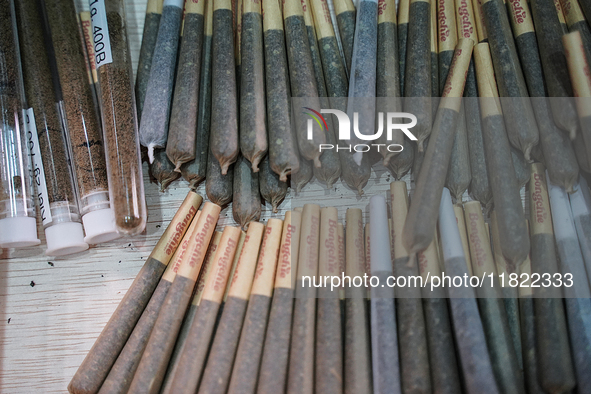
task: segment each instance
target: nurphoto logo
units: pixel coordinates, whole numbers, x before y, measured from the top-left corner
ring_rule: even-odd
[[[307,140],[313,140],[313,134],[314,122],[318,125],[321,130],[328,131],[328,126],[323,114],[334,114],[338,122],[338,134],[335,134],[339,141],[351,141],[351,131],[352,129],[357,141],[372,141],[383,140],[382,134],[386,133],[386,141],[393,141],[393,130],[401,130],[410,140],[414,141],[418,140],[415,136],[409,129],[413,128],[417,124],[417,120],[416,116],[410,113],[402,112],[389,112],[385,113],[379,112],[377,116],[378,127],[374,134],[365,134],[360,132],[359,127],[359,112],[353,112],[353,127],[351,127],[351,122],[348,114],[342,111],[334,109],[320,109],[320,112],[308,107],[303,107],[303,109],[309,111],[303,113],[311,117],[307,120]],[[358,152],[368,152],[373,146],[379,152],[382,147],[390,152],[396,153],[403,151],[403,146],[398,143],[360,143],[351,145],[327,144],[319,144],[319,151],[330,150],[336,149],[337,152],[343,150]],[[401,123],[405,119],[410,119],[410,123]],[[384,116],[386,120],[384,128]]]

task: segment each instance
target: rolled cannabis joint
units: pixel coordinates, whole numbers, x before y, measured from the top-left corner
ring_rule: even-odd
[[[300,166],[298,171],[292,174],[291,179],[291,185],[295,190],[296,194],[299,194],[305,185],[311,181],[313,177],[313,167],[312,162],[302,158],[300,158]]]
[[[316,323],[315,392],[330,393],[343,393],[343,380],[342,369],[337,367],[343,366],[343,350],[339,288],[321,287],[318,292]],[[320,229],[319,262],[319,277],[340,276],[340,265],[338,247],[338,213],[336,207],[321,208]]]
[[[205,6],[205,15],[203,40],[201,52],[201,59],[196,60],[201,62],[200,72],[199,93],[197,112],[197,119],[195,135],[195,158],[192,160],[182,165],[180,170],[184,179],[188,181],[191,188],[195,189],[200,182],[206,177],[208,157],[211,154],[209,146],[210,136],[209,132],[211,121],[212,57],[212,47],[213,1],[208,1]]]
[[[556,185],[547,180],[551,206],[552,220],[556,238],[556,242],[562,275],[566,276],[570,272],[573,286],[567,288],[563,288],[565,300],[569,334],[570,345],[576,378],[577,391],[586,392],[591,390],[591,376],[587,373],[591,368],[591,293],[582,255],[580,249],[575,228],[569,207],[568,196],[566,192]]]
[[[457,125],[466,76],[472,52],[473,40],[463,39],[458,42],[442,99],[440,103],[430,140],[420,172],[417,180],[415,192],[412,200],[402,236],[404,245],[410,254],[426,249],[432,241],[438,213],[438,206],[450,160],[453,143],[453,136]]]
[[[375,105],[376,83],[376,61],[378,34],[377,30],[378,14],[378,5],[376,0],[360,0],[358,7],[357,18],[350,75],[347,113],[350,119],[354,117],[354,112],[358,113],[357,132],[351,136],[351,144],[361,143],[365,139],[360,135],[370,135],[375,129]],[[361,165],[365,155],[361,152],[354,152],[353,157],[356,164]]]
[[[198,220],[197,226],[192,234],[184,256],[178,268],[177,273],[162,305],[129,389],[128,393],[156,393],[160,390],[185,312],[190,303],[192,293],[207,250],[207,246],[213,234],[221,208],[211,203],[207,202],[204,206]],[[216,256],[220,255],[220,259],[214,258],[214,266],[218,266],[218,260],[232,260],[234,250],[240,233],[239,229],[228,226],[224,230]],[[224,280],[221,274],[219,280]]]
[[[298,256],[298,266],[292,323],[292,329],[290,341],[289,364],[287,379],[287,392],[313,392],[314,384],[315,336],[316,304],[316,288],[311,284],[318,274],[318,257],[320,229],[320,206],[313,204],[306,204],[303,209],[300,239],[304,239],[308,242],[300,242]]]
[[[212,265],[211,263],[220,243],[222,235],[222,231],[215,231],[211,239],[196,283],[194,288],[191,302],[186,312],[181,326],[179,330],[176,342],[170,358],[166,374],[162,383],[161,393],[169,394],[173,382],[172,380],[178,367],[180,355],[198,310],[203,294],[208,277],[212,270]],[[241,247],[240,240],[235,253],[238,254]]]
[[[357,287],[345,283],[346,300],[345,326],[344,367],[344,381],[345,393],[349,394],[362,392],[367,393],[372,392],[371,358],[370,351],[370,335],[366,300],[367,290],[364,286]],[[363,276],[366,272],[363,223],[361,209],[349,208],[346,215],[346,263],[345,274],[352,277],[357,276]]]
[[[500,285],[510,333],[518,363],[518,368],[522,370],[523,366],[521,336],[521,331],[517,298],[519,289],[509,286],[507,282],[501,281]],[[519,271],[516,266],[507,261],[503,256],[500,241],[496,211],[493,210],[490,214],[490,230],[492,241],[494,258],[498,277],[505,277],[510,278],[509,275],[518,273]],[[527,256],[524,263],[528,258]]]
[[[396,317],[396,307],[394,301],[394,288],[386,286],[372,288],[370,304],[371,308],[370,317],[372,356],[372,368],[374,393],[401,393],[401,379],[399,365],[399,346],[397,336],[398,331]],[[379,278],[380,283],[385,283],[388,277],[392,275],[392,262],[390,248],[390,239],[388,227],[387,210],[385,199],[382,195],[375,195],[370,200],[370,227],[371,275]]]
[[[281,182],[287,182],[287,176],[293,173],[297,173],[300,168],[300,163],[297,145],[291,126],[291,104],[290,85],[282,17],[279,3],[274,0],[263,0],[264,17],[263,15],[265,62],[265,76],[267,120],[268,127],[269,159],[271,169],[278,175]]]
[[[170,123],[166,148],[167,156],[175,166],[175,171],[180,173],[182,165],[195,159],[197,154],[195,141],[197,133],[198,121],[201,75],[204,28],[205,1],[186,3],[182,31],[182,36],[178,58],[178,64],[170,117]]]
[[[469,67],[464,92],[464,106],[466,125],[468,148],[470,163],[470,171],[472,175],[469,188],[469,193],[471,197],[479,201],[484,207],[489,207],[492,201],[492,196],[489,183],[483,143],[481,119],[478,98],[478,94],[474,61],[472,57]],[[456,6],[456,16],[458,35],[459,38],[470,39],[478,44],[478,37],[474,11],[470,0],[461,1]]]
[[[407,50],[408,28],[409,16],[410,0],[400,0],[399,2],[397,20],[397,31],[399,67],[400,93],[404,98],[405,92],[404,88],[405,82],[406,60]]]
[[[537,37],[539,52],[548,95],[550,99],[550,106],[554,121],[558,127],[568,133],[570,139],[574,140],[577,133],[578,123],[576,117],[576,111],[573,99],[573,91],[568,73],[564,48],[561,39],[566,32],[561,25],[565,22],[559,0],[532,0],[530,4]]]
[[[432,102],[431,106],[432,120],[435,118],[441,96],[440,89],[439,64],[439,48],[438,37],[439,33],[438,14],[438,1],[431,1],[430,38],[431,60],[430,68],[431,70],[431,90]],[[426,146],[428,139],[426,139],[424,148]],[[445,84],[445,79],[440,83]],[[454,44],[454,48],[457,43],[457,39]],[[419,153],[424,155],[424,151]],[[452,58],[453,56],[453,48],[452,50]]]
[[[156,148],[153,153],[153,161],[149,165],[149,174],[152,182],[157,183],[160,187],[160,191],[164,192],[171,183],[180,177],[180,173],[175,170],[174,164],[170,161],[164,149]]]
[[[346,64],[346,70],[350,72],[352,57],[356,18],[356,9],[351,0],[335,0],[334,3],[338,27]]]
[[[523,0],[509,2],[510,17],[515,37],[515,41],[531,99],[532,107],[536,117],[540,138],[541,147],[548,169],[549,174],[552,180],[571,192],[578,179],[578,167],[574,151],[566,134],[559,130],[554,121],[548,99],[544,98],[546,94],[546,88],[534,29],[529,8]],[[529,170],[526,166],[522,171],[528,175],[524,178],[529,181]],[[514,154],[514,164],[519,180],[519,173]]]
[[[467,391],[472,392],[500,393],[496,382],[492,364],[486,344],[486,338],[483,327],[473,289],[469,287],[459,286],[461,287],[450,286],[448,290],[450,299],[452,322],[462,370],[465,378],[464,383]],[[467,267],[454,213],[450,192],[444,187],[439,212],[439,231],[443,255],[445,271],[450,276],[460,276],[467,275]]]
[[[564,306],[561,296],[561,289],[552,287],[546,287],[534,288],[534,303],[536,350],[539,383],[546,392],[569,392],[575,385],[575,378],[572,361]],[[532,163],[529,189],[531,234],[531,255],[532,273],[553,275],[559,272],[549,198],[544,166],[538,163]]]
[[[236,72],[234,54],[234,40],[232,17],[232,8],[230,0],[216,0],[213,4],[212,68],[212,96],[210,146],[211,151],[219,163],[222,175],[227,175],[230,165],[237,160],[239,151],[238,120]]]
[[[224,228],[219,246],[211,263],[211,271],[207,278],[201,301],[185,342],[179,356],[178,366],[173,377],[170,389],[170,393],[195,393],[200,379],[210,345],[220,306],[222,302],[227,282],[240,236],[240,228],[228,226]]]
[[[146,96],[139,129],[140,143],[147,148],[150,164],[153,160],[154,148],[165,148],[167,141],[174,80],[177,61],[177,53],[183,10],[183,0],[164,0],[162,15],[159,27],[158,35],[153,55],[151,69],[146,91]]]
[[[508,319],[498,282],[494,277],[491,283],[486,283],[481,287],[477,289],[478,303],[493,368],[499,389],[504,393],[524,393],[525,389],[521,370],[518,361],[521,354],[516,352],[512,338]],[[493,255],[480,204],[474,201],[465,204],[466,216],[465,224],[468,229],[468,236],[470,240],[470,248],[472,259],[473,275],[480,277],[496,271]]]
[[[505,124],[496,90],[496,84],[487,43],[476,45],[475,51],[476,69],[477,73],[483,129],[484,143],[487,165],[494,203],[497,214],[502,251],[509,264],[518,267],[525,259],[529,252],[529,237],[527,233],[518,185],[512,160],[510,146],[504,126]]]
[[[385,114],[389,111],[400,112],[402,108],[400,89],[400,78],[399,71],[397,30],[395,1],[387,0],[382,5],[382,11],[378,13],[377,63],[376,82],[377,112]],[[392,144],[404,145],[405,136],[401,130],[397,130],[393,133],[392,140],[387,140],[387,133],[383,132],[377,142],[385,145]],[[400,153],[390,152],[387,148],[379,151],[383,157],[383,165],[387,166],[392,158]]]
[[[413,145],[409,139],[405,138],[403,142],[403,150],[391,159],[389,161],[386,167],[396,180],[399,180],[410,171],[413,164],[414,158],[414,152]]]
[[[396,306],[400,355],[401,386],[403,392],[409,392],[430,393],[432,388],[429,361],[425,318],[423,312],[423,306],[420,288],[412,286],[396,288],[397,305]],[[394,276],[399,277],[404,277],[408,279],[419,275],[418,261],[415,255],[409,254],[402,243],[402,234],[408,208],[408,197],[406,182],[399,181],[390,183],[390,197],[392,216],[391,237],[393,241],[390,246],[393,250],[393,259]]]
[[[286,42],[289,65],[291,92],[293,98],[305,98],[305,104],[316,110],[321,109],[318,97],[318,92],[305,24],[301,3],[297,0],[287,0],[283,6],[283,14],[286,38]],[[295,116],[300,110],[293,107],[292,111],[295,117],[295,130],[300,154],[306,159],[312,161],[315,167],[321,167],[319,145],[326,143],[325,130],[312,124],[313,129],[311,141],[308,137],[307,124],[302,116]]]
[[[276,272],[273,297],[271,304],[258,377],[257,390],[260,393],[270,394],[284,391],[287,376],[292,317],[292,309],[294,302],[295,281],[298,268],[298,260],[301,225],[301,212],[295,210],[286,212],[283,229],[279,254],[279,260]]]
[[[430,41],[431,5],[429,0],[410,0],[405,70],[404,81],[404,110],[417,115],[417,126],[413,128],[413,133],[418,139],[419,152],[423,152],[423,143],[431,133],[432,124],[431,120],[432,114],[431,102],[432,88],[432,80],[424,76],[431,75],[431,46]]]
[[[208,155],[207,173],[206,182],[206,193],[208,198],[214,203],[221,206],[228,204],[233,199],[233,165],[229,167],[226,175],[222,174],[222,170],[218,161],[211,150]]]
[[[468,142],[467,123],[465,115],[465,106],[461,105],[457,129],[455,134],[449,166],[446,178],[445,186],[449,189],[456,201],[461,201],[463,194],[469,186],[471,179],[470,155]],[[437,2],[438,6],[438,58],[439,80],[439,94],[443,93],[453,54],[458,38],[458,32],[456,18],[456,12],[453,0],[443,0]]]
[[[210,394],[225,393],[228,387],[242,327],[248,304],[248,298],[250,294],[265,226],[255,221],[249,227],[240,255],[236,252],[238,259],[236,269],[233,274],[231,272],[228,280],[229,286],[228,297],[225,302],[219,324],[216,330],[209,356],[199,386],[199,391]]]
[[[162,16],[163,0],[148,0],[146,8],[146,13],[139,56],[138,65],[136,76],[135,90],[138,118],[141,119],[141,116],[146,94],[147,85],[150,77],[153,55],[157,40],[160,21]]]
[[[191,191],[183,202],[125,295],[69,384],[67,389],[72,393],[97,393],[122,349],[149,301],[160,279],[195,215],[203,197]]]
[[[248,160],[244,157],[240,156],[234,168],[233,191],[233,200],[232,211],[234,220],[239,223],[242,228],[246,231],[250,222],[259,220],[261,215],[261,203],[259,185],[259,174],[254,172],[249,164]]]
[[[484,21],[488,35],[488,39],[498,85],[500,97],[511,97],[504,99],[501,103],[506,121],[507,133],[510,143],[522,151],[527,161],[531,161],[530,155],[531,149],[539,142],[539,135],[535,118],[531,104],[528,97],[529,95],[517,53],[506,10],[501,0],[487,0],[482,2],[482,8],[484,15]]]
[[[568,68],[572,83],[580,125],[580,130],[586,149],[587,157],[589,160],[591,150],[591,77],[584,71],[589,69],[589,61],[584,48],[582,38],[580,32],[574,32],[563,36],[563,40],[566,56]]]
[[[201,212],[199,210],[194,217],[182,240],[171,259],[147,305],[116,361],[102,385],[99,394],[127,392],[128,390],[156,320],[160,309],[176,275],[178,268],[187,249],[191,235],[195,229]]]
[[[273,213],[277,213],[279,204],[282,202],[287,194],[287,183],[280,181],[279,176],[271,170],[268,156],[264,157],[261,163],[260,170],[258,174],[260,194],[272,207]]]
[[[528,280],[524,281],[524,286],[519,286],[519,308],[521,329],[521,339],[523,346],[523,361],[524,365],[523,369],[525,384],[528,393],[542,393],[544,392],[538,379],[538,356],[536,346],[536,324],[533,292],[531,287],[531,260],[527,257],[521,268],[520,273],[527,275]]]
[[[327,68],[327,72],[323,71],[323,64],[321,57],[327,58],[334,54],[337,58],[329,60],[329,64],[334,64],[337,69],[339,64],[342,69],[342,60],[334,32],[332,27],[331,16],[327,8],[322,7],[322,3],[310,7],[313,3],[304,0],[303,5],[303,11],[314,72],[319,98],[322,108],[330,108],[330,104],[327,98],[328,94],[326,86],[325,77],[334,74],[330,67]],[[326,184],[327,188],[332,188],[334,182],[338,180],[341,174],[340,161],[336,150],[330,149],[324,151],[320,157],[321,167],[313,167],[314,174],[318,180]],[[327,143],[335,148],[337,142],[334,133],[335,127],[333,126],[332,117],[329,116],[325,119],[328,127],[325,134]],[[319,29],[315,28],[314,19],[315,19]],[[322,54],[322,50],[328,53],[329,54]]]
[[[253,172],[258,172],[260,160],[266,155],[268,146],[266,124],[266,110],[264,81],[263,24],[261,12],[261,1],[243,0],[243,9],[241,31],[241,76],[240,81],[241,85],[240,92],[240,149],[242,154],[252,165]]]
[[[426,333],[428,344],[432,387],[436,387],[443,393],[456,393],[461,390],[456,351],[453,341],[453,331],[451,325],[450,314],[444,287],[436,287],[432,290],[425,286],[422,290],[423,298],[423,308],[425,316]],[[431,285],[432,278],[441,276],[439,249],[437,245],[437,235],[425,251],[417,253],[417,260],[420,274],[427,287]]]
[[[252,286],[242,329],[240,335],[240,341],[237,349],[228,390],[228,393],[250,392],[254,393],[256,388],[259,369],[268,318],[269,309],[271,302],[280,246],[283,223],[281,219],[269,219],[267,224]],[[200,392],[208,394],[212,391],[202,388]]]

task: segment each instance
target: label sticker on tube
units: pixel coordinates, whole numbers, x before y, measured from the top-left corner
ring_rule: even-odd
[[[94,47],[96,69],[97,69],[106,64],[112,63],[112,57],[110,40],[106,13],[104,0],[90,0],[89,3],[92,26],[92,36]]]
[[[36,198],[39,205],[39,209],[42,220],[44,226],[52,222],[51,210],[50,212],[48,193],[39,144],[38,133],[36,127],[35,118],[33,108],[30,108],[24,111],[25,126],[27,134],[27,141],[31,156],[33,181],[36,188]]]

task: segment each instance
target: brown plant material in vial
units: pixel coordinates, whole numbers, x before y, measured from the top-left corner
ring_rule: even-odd
[[[280,181],[279,176],[271,170],[268,155],[262,161],[260,171],[258,175],[260,192],[262,196],[272,207],[273,213],[277,213],[279,204],[282,202],[287,194],[287,183]]]
[[[100,99],[103,119],[103,132],[107,145],[105,149],[109,166],[109,191],[117,228],[125,234],[132,235],[141,233],[145,227],[147,214],[146,210],[138,136],[137,117],[132,81],[131,61],[122,4],[117,0],[106,0],[105,5],[113,62],[99,67]]]
[[[258,172],[260,160],[265,156],[268,149],[266,124],[265,87],[263,41],[263,25],[260,0],[243,0],[243,8],[240,43],[241,47],[240,102],[240,150],[242,154],[252,165],[253,172]]]
[[[196,154],[201,153],[196,151],[196,132],[198,125],[198,100],[200,96],[200,90],[203,40],[204,32],[204,0],[196,2],[186,2],[183,24],[183,30],[176,74],[176,79],[170,114],[170,121],[166,146],[167,156],[175,166],[175,171],[180,173],[182,165],[196,158]]]
[[[181,166],[181,173],[184,179],[188,181],[191,188],[195,188],[206,176],[208,164],[208,157],[211,153],[209,148],[210,136],[211,114],[212,97],[211,93],[212,87],[212,37],[213,1],[208,1],[205,6],[205,12],[204,31],[201,56],[201,67],[199,87],[199,92],[195,141],[195,158]]]
[[[212,153],[218,161],[223,175],[227,175],[230,165],[235,162],[238,156],[239,150],[238,121],[236,71],[235,67],[233,34],[232,11],[230,0],[215,0],[213,4],[212,74],[212,99],[210,148]]]
[[[283,6],[283,12],[290,78],[292,98],[305,98],[306,104],[315,109],[320,109],[320,102],[318,98],[318,90],[315,78],[314,70],[303,13],[302,6],[299,0],[286,0]],[[307,124],[300,115],[295,120],[295,131],[300,154],[303,158],[313,161],[314,167],[320,167],[321,163],[319,158],[321,153],[318,148],[322,144],[326,143],[325,132],[319,128],[314,128],[312,141],[307,139]],[[296,111],[292,107],[292,112]]]
[[[70,166],[68,162],[68,157],[65,134],[57,109],[54,88],[49,77],[52,73],[44,39],[42,16],[36,0],[23,0],[15,3],[17,13],[25,89],[27,97],[27,104],[34,109],[36,127],[38,135],[41,154],[50,206],[55,203],[68,204],[77,212],[77,204],[74,192],[74,185]]]
[[[474,54],[479,87],[485,152],[494,205],[497,213],[503,255],[510,263],[517,267],[524,261],[529,252],[529,238],[525,224],[518,183],[512,161],[510,147],[504,127],[505,122],[502,115],[489,51],[488,44],[477,44]]]
[[[149,166],[149,174],[152,182],[159,184],[161,192],[164,192],[170,184],[180,177],[180,173],[176,171],[173,164],[169,159],[166,153],[166,150],[158,148],[154,150],[154,160]]]
[[[264,16],[263,15],[265,62],[267,125],[268,129],[269,161],[273,171],[278,174],[282,182],[287,182],[287,176],[298,172],[300,165],[297,143],[291,129],[291,102],[290,85],[282,17],[279,2],[275,0],[263,0]]]
[[[78,34],[72,34],[78,31],[77,18],[72,2],[64,1],[44,1],[55,52],[55,58],[60,78],[61,89],[63,96],[66,121],[71,145],[75,171],[81,198],[81,207],[85,207],[87,198],[92,194],[109,190],[103,142],[103,137],[93,102],[91,89],[88,81],[83,50],[83,45]]]
[[[235,221],[239,223],[244,230],[247,230],[249,224],[253,221],[259,221],[261,214],[261,204],[259,186],[259,174],[253,171],[248,160],[244,157],[240,156],[234,167],[233,192],[233,199],[232,212]]]

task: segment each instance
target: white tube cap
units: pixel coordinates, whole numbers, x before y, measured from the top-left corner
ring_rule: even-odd
[[[38,245],[42,242],[37,237],[37,226],[36,219],[33,217],[18,216],[20,217],[11,217],[0,220],[0,247],[5,248],[23,248],[25,247]]]
[[[84,215],[82,219],[86,236],[84,239],[88,244],[97,244],[107,242],[121,237],[116,228],[114,214],[111,208],[103,209],[92,211]]]
[[[84,240],[84,235],[81,223],[75,222],[62,222],[51,226],[45,229],[45,231],[47,246],[46,255],[53,256],[60,256],[72,254],[87,250],[89,246]]]

